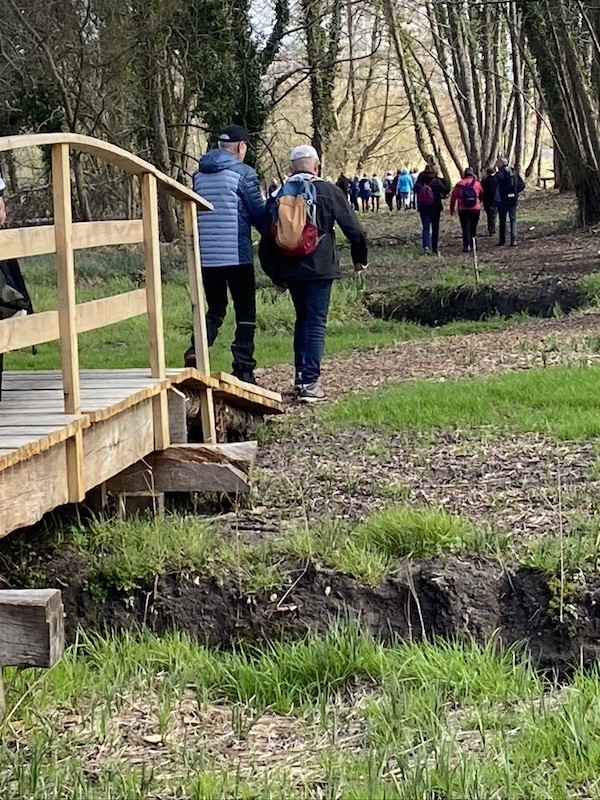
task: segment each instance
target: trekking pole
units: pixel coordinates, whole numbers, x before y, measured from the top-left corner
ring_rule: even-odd
[[[476,284],[478,288],[480,284],[480,276],[478,267],[477,248],[477,241],[475,237],[473,237],[472,242],[472,247],[474,268]]]

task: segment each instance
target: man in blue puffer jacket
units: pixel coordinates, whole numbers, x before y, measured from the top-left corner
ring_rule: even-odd
[[[213,344],[226,315],[229,288],[234,308],[236,321],[235,337],[231,348],[233,357],[232,370],[234,376],[246,382],[255,383],[254,337],[256,321],[255,281],[251,235],[252,224],[262,233],[266,224],[265,203],[260,193],[257,173],[244,162],[250,139],[245,128],[231,124],[219,134],[218,149],[211,150],[201,157],[198,170],[193,177],[193,189],[213,205],[214,211],[198,213],[198,222],[203,280],[207,306],[206,322],[209,347]],[[186,366],[196,366],[193,347],[186,352],[185,359]]]

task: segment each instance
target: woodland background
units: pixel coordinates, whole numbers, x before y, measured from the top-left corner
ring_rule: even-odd
[[[168,174],[187,183],[199,157],[221,127],[233,121],[244,124],[253,135],[252,160],[266,181],[285,175],[290,145],[311,141],[322,156],[326,175],[382,172],[404,166],[419,166],[432,154],[445,174],[452,179],[468,164],[481,173],[502,154],[528,178],[554,170],[558,189],[576,189],[580,225],[600,222],[600,0],[168,0],[132,0],[125,4],[107,0],[5,0],[0,29],[0,135],[65,130],[105,138],[148,159]],[[82,154],[73,154],[77,218],[138,214],[136,182]],[[31,154],[5,154],[0,165],[11,195],[15,223],[51,216],[47,163],[33,160]],[[179,227],[175,209],[166,196],[161,198],[161,230],[167,242],[178,237]]]

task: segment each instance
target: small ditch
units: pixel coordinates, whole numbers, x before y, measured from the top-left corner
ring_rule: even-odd
[[[494,637],[504,646],[526,642],[537,667],[562,671],[579,663],[593,663],[600,655],[600,577],[565,599],[562,623],[556,595],[546,575],[519,565],[511,567],[480,557],[441,557],[408,565],[376,587],[364,586],[346,576],[313,564],[297,566],[284,587],[256,596],[246,596],[233,576],[221,579],[200,575],[166,575],[128,592],[109,591],[103,601],[90,592],[83,574],[66,586],[63,576],[79,572],[72,558],[70,574],[64,570],[66,554],[46,565],[46,586],[52,583],[51,576],[55,569],[61,577],[56,586],[62,589],[68,636],[72,640],[80,624],[87,630],[127,631],[144,626],[159,634],[171,629],[183,630],[209,646],[229,646],[235,642],[296,638],[312,631],[323,634],[335,620],[357,619],[362,627],[386,641],[393,635],[405,640],[471,638],[482,644]]]
[[[551,317],[559,313],[566,314],[584,306],[587,302],[580,283],[551,278],[543,281],[503,286],[495,286],[487,284],[448,287],[440,284],[395,288],[366,293],[365,304],[370,313],[376,317],[388,320],[404,320],[430,326],[438,326],[454,321],[480,321],[496,316],[507,318],[522,313],[535,317]]]

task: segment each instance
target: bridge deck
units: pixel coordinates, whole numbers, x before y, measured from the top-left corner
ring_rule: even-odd
[[[70,501],[69,482],[69,448],[80,436],[82,482],[86,492],[108,480],[155,451],[160,434],[156,427],[155,403],[174,386],[183,385],[211,389],[222,398],[263,413],[275,413],[280,410],[280,396],[243,383],[227,375],[205,376],[192,369],[170,370],[164,379],[152,379],[148,369],[135,370],[80,370],[82,412],[78,415],[63,414],[64,402],[61,373],[57,371],[7,372],[4,376],[0,406],[0,536],[37,521],[47,512]]]

